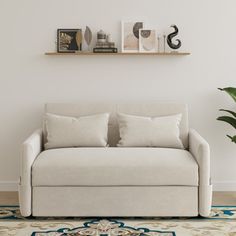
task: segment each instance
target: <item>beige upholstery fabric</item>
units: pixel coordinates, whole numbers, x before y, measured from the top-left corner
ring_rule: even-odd
[[[182,149],[184,148],[181,140],[179,136],[180,134],[179,130],[179,126],[181,121],[182,114],[178,114],[169,116],[151,117],[141,116],[136,116],[125,114],[121,113],[117,114],[119,127],[120,136],[121,138],[117,146],[124,147],[155,147],[174,148],[178,148]]]
[[[74,216],[97,217],[116,216],[114,217],[125,216],[178,216],[198,216],[198,187],[180,186],[154,186],[150,187],[146,186],[137,186],[95,187],[70,187],[60,186],[58,187],[33,187],[33,216]]]
[[[88,103],[82,102],[77,104],[57,103],[50,103],[45,105],[45,113],[51,113],[61,115],[71,116],[76,117],[82,116],[93,115],[99,113],[110,113],[108,133],[108,142],[109,146],[116,146],[119,140],[119,130],[116,115],[116,113],[124,113],[132,115],[144,116],[148,116],[152,117],[173,115],[178,114],[182,114],[182,119],[180,125],[180,137],[186,149],[188,146],[188,119],[187,106],[184,104],[169,103],[161,102],[148,102],[144,103],[142,102],[117,104],[107,103]],[[46,135],[45,124],[44,127],[44,137],[46,143]]]
[[[192,154],[196,160],[199,166],[199,177],[200,175],[199,184],[199,211],[200,215],[204,216],[208,216],[210,214],[212,199],[212,187],[210,179],[210,149],[209,145],[195,130],[191,129],[189,133],[189,149]]]
[[[33,163],[38,155],[42,150],[43,143],[42,142],[42,130],[40,129],[38,130],[37,130],[23,143],[22,147],[22,151],[20,163],[20,177],[19,190],[19,194],[20,210],[22,215],[25,216],[30,216],[31,214],[32,194],[31,196],[32,191],[31,174],[31,170]]]
[[[198,166],[195,160],[188,151],[178,149],[158,148],[66,148],[64,149],[58,149],[48,150],[41,153],[33,164],[32,173],[32,186],[109,186],[134,185],[139,186],[162,185],[181,185],[198,186]]]
[[[183,117],[181,122],[180,129],[181,138],[185,146],[188,147],[188,135],[189,133],[190,151],[198,164],[199,186],[149,186],[145,185],[133,186],[69,186],[53,186],[32,187],[31,176],[35,177],[31,170],[36,158],[36,164],[45,153],[38,156],[42,151],[42,133],[39,129],[28,139],[23,143],[23,152],[21,158],[21,179],[19,187],[20,205],[20,211],[23,216],[28,216],[32,214],[35,216],[78,216],[82,215],[86,216],[91,215],[102,216],[106,215],[119,216],[196,216],[198,213],[203,216],[209,215],[211,206],[212,188],[210,181],[210,158],[209,145],[197,132],[192,130],[188,132],[187,110],[185,105],[181,105],[162,103],[112,105],[102,104],[90,104],[82,103],[79,105],[57,104],[47,105],[46,110],[52,113],[73,116],[80,116],[112,111],[110,119],[109,134],[109,142],[113,145],[117,144],[119,137],[118,128],[114,114],[118,112],[144,116],[161,116],[182,113]],[[176,164],[176,171],[168,165],[163,167],[171,170],[169,182],[180,168],[185,171],[180,162]],[[163,163],[167,160],[172,161],[175,157],[179,158],[179,155],[173,151],[173,155],[169,153]],[[192,156],[188,153],[184,159],[191,160],[191,166],[196,169]],[[195,183],[196,179],[192,182],[193,175],[186,171],[185,179],[191,178],[190,182]],[[130,172],[128,177],[135,181],[137,173]],[[48,182],[48,176],[44,179],[39,178],[32,180],[36,182],[47,179]],[[73,178],[74,171],[69,171],[65,176],[71,175]],[[150,178],[148,174],[144,176],[146,182]],[[106,150],[111,150],[113,156],[112,148],[99,148]],[[97,167],[93,164],[92,168],[99,172]],[[104,162],[101,162],[101,169],[104,169]],[[148,155],[149,160],[155,157],[152,155]],[[128,161],[130,164],[128,168],[132,168],[132,162]],[[182,181],[182,177],[178,177],[178,182]],[[154,169],[149,162],[152,173]],[[130,161],[133,155],[128,155]],[[147,153],[152,149],[146,148]],[[142,155],[135,152],[135,156]],[[129,179],[122,177],[123,181]],[[120,177],[124,173],[121,170]],[[158,174],[154,173],[155,179]],[[116,178],[112,178],[113,183]],[[183,149],[178,151],[185,152]],[[44,129],[44,138],[46,133]],[[57,159],[54,164],[57,165]],[[167,173],[164,173],[166,179]],[[106,156],[101,159],[105,160]],[[116,148],[121,150],[124,148]],[[38,170],[41,170],[42,165]]]
[[[108,113],[92,115],[88,116],[76,117],[63,116],[47,113],[46,115],[45,122],[47,133],[47,142],[45,145],[46,149],[54,148],[73,147],[80,147],[78,146],[87,147],[103,147],[107,146],[108,121],[109,117]]]

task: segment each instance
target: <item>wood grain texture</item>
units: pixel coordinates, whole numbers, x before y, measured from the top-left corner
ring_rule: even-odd
[[[18,205],[19,203],[18,196],[18,192],[0,192],[0,205]]]
[[[45,55],[50,56],[63,56],[67,55],[74,56],[93,56],[98,55],[121,56],[125,56],[129,55],[134,56],[169,56],[183,56],[190,55],[190,53],[188,52],[179,52],[161,53],[156,52],[152,53],[120,53],[122,52],[116,53],[101,53],[85,52],[67,53],[50,52],[46,52]]]

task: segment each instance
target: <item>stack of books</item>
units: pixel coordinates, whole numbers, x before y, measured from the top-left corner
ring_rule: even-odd
[[[113,42],[97,42],[95,48],[93,50],[94,53],[117,53],[117,48],[115,47],[115,43]]]

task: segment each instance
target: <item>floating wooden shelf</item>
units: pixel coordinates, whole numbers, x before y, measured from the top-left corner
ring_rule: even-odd
[[[88,56],[103,55],[107,55],[118,56],[123,55],[121,56],[128,55],[139,55],[137,56],[146,55],[152,56],[150,55],[157,56],[181,56],[190,55],[190,53],[186,52],[171,52],[161,53],[157,52],[147,53],[143,52],[131,53],[126,52],[122,53],[123,52],[115,53],[99,53],[85,52],[67,53],[50,52],[46,52],[45,55],[52,56],[63,56],[67,55],[78,56]]]

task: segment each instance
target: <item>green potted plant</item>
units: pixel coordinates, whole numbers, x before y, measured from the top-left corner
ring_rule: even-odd
[[[230,114],[230,116],[226,116],[228,115],[218,117],[217,120],[223,121],[229,124],[234,127],[235,130],[236,128],[236,112],[229,110],[223,109],[218,110],[221,111],[226,112]],[[224,91],[230,95],[236,103],[236,88],[234,87],[227,87],[225,88],[218,88],[219,90]],[[228,135],[226,136],[231,139],[232,142],[236,143],[236,135],[232,136]]]

